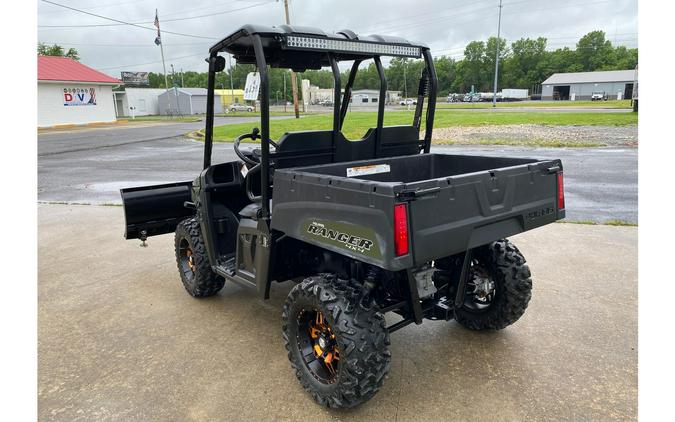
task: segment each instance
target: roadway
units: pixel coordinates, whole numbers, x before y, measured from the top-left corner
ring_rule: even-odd
[[[202,143],[183,137],[185,133],[203,127],[203,122],[188,123],[155,123],[40,133],[38,137],[38,201],[45,202],[86,203],[97,204],[120,204],[119,188],[189,180],[197,176],[202,164]],[[567,212],[568,220],[576,221],[587,220],[598,222],[617,220],[637,223],[638,213],[638,148],[540,148],[497,146],[455,146],[434,146],[431,151],[441,153],[562,159],[565,169]],[[214,163],[235,159],[231,143],[219,143],[214,146]],[[217,119],[216,124],[251,122],[251,127],[259,125],[256,117],[229,117]]]

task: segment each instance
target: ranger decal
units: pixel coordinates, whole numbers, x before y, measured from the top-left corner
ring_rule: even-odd
[[[378,246],[375,241],[374,231],[365,228],[348,224],[336,222],[320,222],[315,220],[311,220],[306,223],[306,233],[323,243],[328,243],[337,247],[357,252],[363,255],[379,258],[381,256]]]

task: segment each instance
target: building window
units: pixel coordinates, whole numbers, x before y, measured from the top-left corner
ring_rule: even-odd
[[[371,101],[372,103],[376,103],[378,102],[378,98],[372,98]]]
[[[368,102],[368,98],[362,98],[362,103],[367,103]]]

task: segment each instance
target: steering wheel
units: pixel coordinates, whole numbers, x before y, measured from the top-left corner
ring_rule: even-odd
[[[245,176],[245,191],[250,201],[255,202],[260,201],[260,196],[253,195],[251,183],[252,176],[260,171],[261,167],[260,156],[258,156],[254,153],[251,157],[245,155],[239,148],[241,141],[245,139],[252,139],[250,140],[260,139],[260,132],[258,128],[254,128],[251,133],[241,135],[235,139],[233,147],[235,152],[239,158],[251,167],[247,172]],[[269,140],[269,143],[273,145],[277,149],[279,148],[275,141]]]
[[[236,154],[240,159],[251,166],[255,166],[260,164],[260,157],[253,155],[253,157],[246,156],[240,149],[240,142],[245,139],[249,139],[253,140],[260,139],[260,132],[258,128],[253,128],[251,133],[241,135],[235,139],[233,147]],[[279,148],[275,141],[269,140],[269,143],[276,148]]]

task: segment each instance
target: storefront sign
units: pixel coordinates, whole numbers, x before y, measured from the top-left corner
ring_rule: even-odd
[[[96,95],[95,88],[63,88],[63,94],[64,106],[75,106],[96,105]]]

